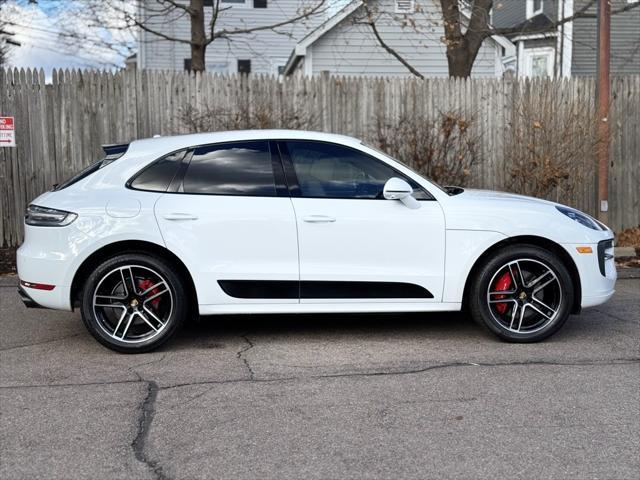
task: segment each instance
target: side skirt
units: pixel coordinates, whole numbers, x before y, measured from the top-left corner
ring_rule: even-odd
[[[413,312],[434,312],[461,311],[461,303],[450,303],[396,302],[392,303],[374,302],[347,303],[335,302],[330,303],[262,304],[249,304],[199,305],[199,314],[204,315],[231,314],[285,314],[290,313],[294,314],[317,313],[390,313]]]

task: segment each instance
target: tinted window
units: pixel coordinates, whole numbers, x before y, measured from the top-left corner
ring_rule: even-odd
[[[178,167],[186,152],[185,150],[173,153],[166,156],[155,162],[138,174],[132,182],[131,187],[136,189],[154,191],[165,192],[168,188],[178,168]]]
[[[391,177],[398,177],[407,181],[414,190],[414,198],[419,199],[427,199],[431,198],[417,183],[401,174],[382,162],[365,154],[343,146],[328,143],[299,141],[285,142],[294,168],[303,197],[351,198],[366,199],[382,199],[384,185]]]
[[[275,196],[276,192],[270,152],[267,141],[254,141],[250,142],[238,142],[200,147],[196,147],[183,181],[183,192],[188,193],[231,195],[269,196]]]

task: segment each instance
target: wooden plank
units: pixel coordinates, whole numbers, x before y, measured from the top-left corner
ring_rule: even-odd
[[[584,135],[594,114],[595,82],[590,78],[521,80],[483,79],[332,77],[328,75],[313,77],[296,76],[282,79],[264,75],[246,77],[205,73],[133,71],[109,72],[53,70],[51,83],[46,86],[42,70],[0,70],[0,113],[15,116],[18,128],[18,147],[0,149],[0,182],[7,187],[0,190],[0,244],[17,245],[22,239],[22,215],[26,204],[44,190],[74,173],[99,155],[101,144],[131,140],[157,134],[183,133],[194,129],[183,121],[185,109],[190,106],[200,113],[212,112],[205,128],[287,127],[293,124],[304,128],[348,134],[374,142],[378,140],[377,128],[383,136],[389,134],[387,125],[397,124],[400,118],[420,126],[425,121],[438,122],[442,113],[452,112],[472,122],[473,135],[479,139],[480,162],[473,166],[468,183],[478,187],[504,189],[510,184],[511,155],[524,155],[529,145],[514,143],[514,133],[526,131],[535,120],[548,126],[552,145],[542,145],[540,137],[531,137],[534,146],[549,156],[557,148],[569,148],[578,152],[572,166],[571,189],[567,192],[557,187],[548,198],[571,204],[592,214],[597,214],[592,139]],[[612,78],[610,204],[610,224],[615,230],[640,225],[640,75]],[[518,111],[523,105],[529,117]]]

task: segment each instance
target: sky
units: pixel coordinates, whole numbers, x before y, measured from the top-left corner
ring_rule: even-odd
[[[131,53],[127,47],[116,52],[109,48],[97,47],[97,41],[81,42],[85,45],[81,48],[75,46],[65,46],[59,35],[61,30],[60,25],[65,25],[65,32],[70,31],[79,32],[83,35],[90,36],[92,40],[103,40],[107,41],[122,40],[123,44],[128,41],[128,47],[134,47],[128,32],[126,41],[123,33],[115,29],[111,30],[107,27],[99,29],[88,29],[86,25],[87,19],[79,9],[78,2],[66,0],[41,0],[36,3],[31,3],[26,0],[0,0],[0,15],[7,24],[6,30],[16,34],[13,39],[21,43],[21,47],[13,47],[10,51],[9,66],[20,67],[43,68],[47,77],[50,77],[52,68],[115,68],[122,65],[127,54]]]

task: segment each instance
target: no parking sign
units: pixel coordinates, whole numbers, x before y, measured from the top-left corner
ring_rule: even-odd
[[[14,117],[0,117],[0,147],[16,147],[15,138],[15,132]]]

